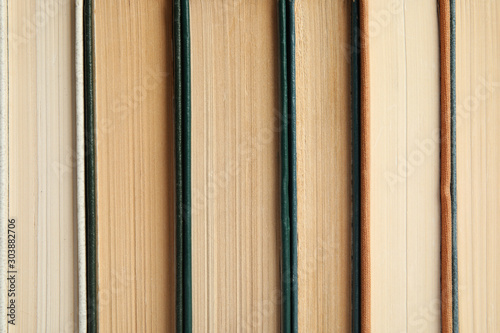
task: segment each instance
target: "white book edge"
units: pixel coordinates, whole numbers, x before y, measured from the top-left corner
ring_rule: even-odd
[[[75,7],[75,55],[76,99],[76,137],[77,187],[77,224],[78,258],[78,282],[79,332],[87,332],[87,327],[86,272],[86,256],[85,213],[85,149],[84,126],[84,85],[83,52],[83,0],[76,0]]]

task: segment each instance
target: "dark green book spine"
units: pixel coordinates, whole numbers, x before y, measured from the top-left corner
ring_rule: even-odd
[[[97,332],[97,269],[96,210],[96,191],[95,144],[95,123],[94,100],[94,55],[93,32],[93,0],[85,0],[83,9],[84,57],[84,111],[85,143],[85,191],[86,223],[86,254],[87,320],[87,330],[91,333]]]
[[[189,0],[174,0],[173,16],[174,32],[174,43],[175,117],[175,144],[176,166],[176,328],[177,332],[192,332],[192,299],[191,266],[191,162],[190,158],[191,144],[191,90],[190,57],[190,37]]]
[[[296,107],[295,84],[295,45],[294,0],[280,0],[278,4],[280,52],[280,68],[281,120],[280,150],[281,176],[281,218],[282,242],[282,332],[298,332],[298,287],[297,264],[297,205],[296,166]]]
[[[360,42],[359,1],[355,0],[351,4],[351,103],[352,163],[352,262],[352,333],[359,333],[361,329],[361,313],[360,309],[361,295],[361,285],[360,281],[361,275],[361,259],[360,255],[361,251],[360,244],[360,213],[361,197],[360,178],[361,174],[360,163],[360,73]]]

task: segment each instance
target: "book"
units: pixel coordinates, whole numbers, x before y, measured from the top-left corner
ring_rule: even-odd
[[[381,331],[387,332],[436,331],[441,328],[440,301],[440,160],[440,109],[439,24],[436,1],[413,3],[375,1],[369,3],[369,16],[372,23],[369,36],[370,86],[370,183],[371,327],[374,332]]]
[[[351,217],[352,213],[351,168],[351,55],[359,50],[351,47],[351,3],[330,1],[297,1],[295,7],[297,107],[297,197],[298,303],[298,328],[299,332],[314,331],[351,331],[352,232]]]
[[[82,213],[82,184],[78,179],[83,176],[83,128],[77,129],[77,118],[84,115],[76,100],[77,83],[75,57],[79,57],[76,46],[75,25],[80,21],[75,19],[75,3],[63,1],[46,2],[16,1],[1,4],[2,22],[1,54],[2,90],[2,235],[6,258],[2,262],[2,312],[1,331],[20,332],[42,330],[63,332],[84,329],[85,297],[85,278],[79,274],[85,260],[85,253],[81,251],[84,221]]]
[[[191,137],[192,241],[192,282],[193,330],[198,331],[279,330],[281,321],[280,238],[279,145],[279,88],[277,24],[277,7],[275,2],[194,1],[190,3],[191,39],[192,117]]]
[[[175,319],[174,180],[173,86],[172,4],[169,0],[149,2],[137,1],[124,2],[104,1],[94,2],[93,23],[93,68],[96,193],[96,264],[94,273],[97,286],[97,298],[96,329],[103,332],[144,330],[149,331],[174,331]]]
[[[476,331],[495,332],[500,328],[500,296],[497,284],[500,272],[499,267],[499,259],[500,249],[496,240],[499,236],[498,221],[498,170],[499,166],[498,147],[499,139],[497,130],[500,123],[498,117],[500,69],[498,57],[500,8],[496,2],[488,1],[458,1],[456,6],[456,122],[457,172],[457,230],[458,274],[458,316],[459,328],[461,332]]]

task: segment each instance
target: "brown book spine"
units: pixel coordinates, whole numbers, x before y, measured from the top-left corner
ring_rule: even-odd
[[[440,175],[441,179],[440,184],[441,212],[441,311],[442,333],[450,333],[453,331],[452,310],[452,228],[451,192],[450,188],[451,182],[451,103],[450,38],[450,5],[449,0],[441,0],[439,3],[439,22],[440,44],[440,69],[441,73],[440,82],[440,94],[441,98],[440,105],[440,136],[441,140],[440,147]]]

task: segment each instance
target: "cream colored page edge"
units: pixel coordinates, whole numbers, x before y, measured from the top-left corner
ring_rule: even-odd
[[[7,50],[7,0],[0,2],[0,234],[7,235],[8,208],[8,113],[7,80],[8,75]],[[6,269],[0,270],[0,316],[2,319],[0,322],[0,332],[7,332],[7,282]],[[0,237],[0,265],[7,268],[7,243],[5,237]]]
[[[371,133],[372,157],[370,166],[371,172],[371,244],[372,262],[371,295],[372,309],[371,322],[373,331],[407,332],[434,331],[440,326],[439,299],[439,231],[440,213],[439,195],[439,79],[437,10],[435,1],[424,1],[418,5],[411,3],[404,4],[399,1],[376,0],[371,2],[369,12],[370,17],[371,107]],[[426,286],[421,292],[419,286]]]

